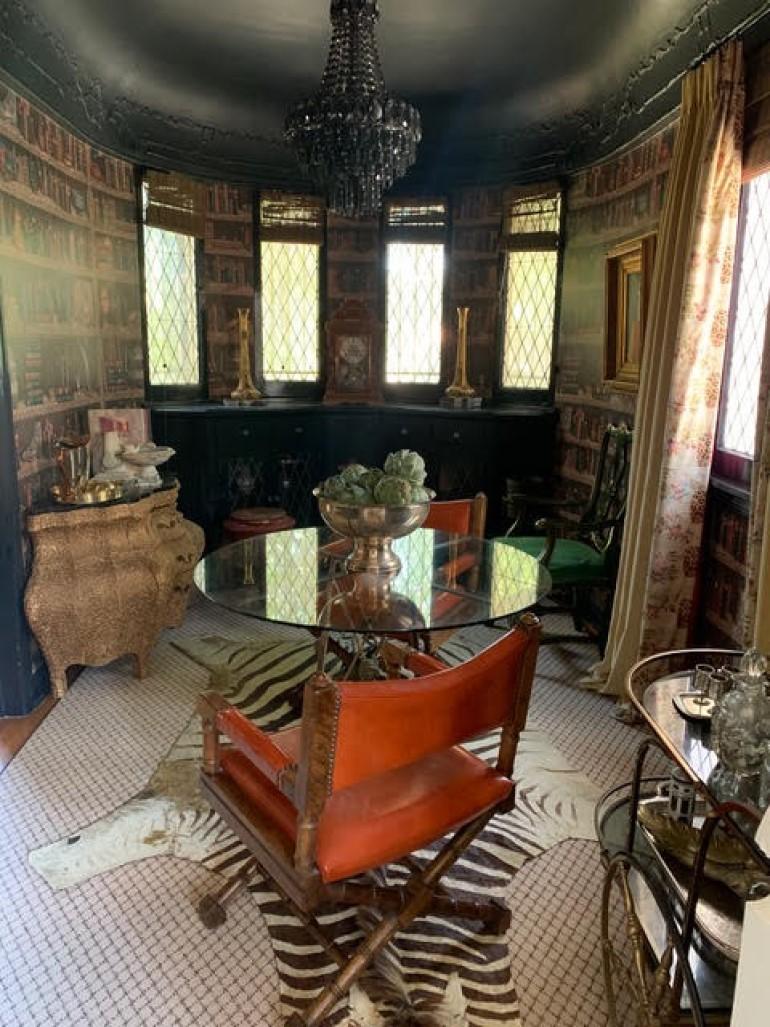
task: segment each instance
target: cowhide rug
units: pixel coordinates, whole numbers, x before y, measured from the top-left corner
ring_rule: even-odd
[[[329,1022],[354,1027],[412,1027],[521,1024],[506,941],[469,922],[424,917],[400,934],[379,957],[374,972],[352,990],[348,1007],[339,1009]],[[194,713],[142,791],[94,823],[77,828],[69,837],[30,852],[29,862],[54,889],[68,888],[128,862],[157,855],[173,855],[198,862],[225,878],[236,872],[247,857],[246,850],[200,797],[197,781],[202,741],[199,718]],[[567,838],[594,839],[593,812],[599,793],[590,781],[567,764],[542,731],[530,724],[522,735],[516,762],[517,806],[510,814],[496,818],[444,879],[452,891],[505,897],[514,874],[524,863]],[[179,648],[211,671],[211,684],[265,730],[275,730],[295,722],[298,696],[315,663],[315,649],[309,641],[240,641],[212,637],[176,643]],[[317,994],[334,967],[266,881],[257,879],[249,889],[265,918],[278,966],[283,1014],[287,1016]],[[344,910],[321,918],[340,945],[355,944],[372,913]],[[471,742],[467,747],[483,758],[495,759],[498,737],[491,735]],[[468,645],[452,640],[441,653],[448,662],[462,661],[474,652]],[[378,873],[388,882],[404,881],[409,871],[397,863]],[[332,674],[338,668],[332,656],[327,665]]]

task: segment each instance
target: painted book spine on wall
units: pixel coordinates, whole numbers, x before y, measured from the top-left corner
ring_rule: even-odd
[[[145,397],[134,174],[132,166],[87,144],[4,84],[0,89],[0,302],[3,316],[6,389],[3,393],[3,472],[13,482],[12,492],[3,487],[3,503],[15,505],[15,515],[5,510],[3,523],[11,532],[5,554],[13,566],[3,567],[5,584],[12,583],[12,609],[20,611],[28,555],[23,530],[24,512],[47,495],[56,475],[53,441],[66,434],[87,432],[89,408],[133,405]],[[21,641],[15,649],[3,645],[0,713],[23,713],[35,705],[44,669],[35,645],[20,620]]]
[[[16,464],[22,502],[25,508],[47,493],[54,476],[53,440],[65,433],[86,431],[88,407],[128,405],[144,397],[138,258],[133,167],[90,146],[8,88],[0,86],[0,270],[8,368],[13,407]]]

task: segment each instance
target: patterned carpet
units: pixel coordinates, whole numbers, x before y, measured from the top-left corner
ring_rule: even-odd
[[[0,885],[5,896],[0,915],[0,1025],[117,1024],[123,1025],[260,1024],[271,1027],[280,1023],[278,976],[268,925],[245,896],[232,907],[227,926],[212,936],[196,920],[192,904],[213,882],[206,865],[165,856],[128,863],[63,890],[51,890],[27,864],[27,852],[72,836],[72,830],[107,816],[146,786],[162,757],[178,741],[197,691],[206,686],[208,674],[171,646],[161,644],[153,658],[150,677],[141,683],[129,678],[126,663],[86,672],[0,779]],[[521,868],[507,894],[516,914],[507,946],[520,999],[524,1027],[553,1027],[567,1023],[596,1027],[606,1023],[598,951],[598,900],[600,873],[596,844],[586,840],[563,841]],[[543,648],[531,717],[569,761],[602,788],[626,778],[636,732],[612,720],[608,701],[568,686],[584,672],[593,654],[587,646]],[[175,639],[213,633],[231,637],[279,635],[244,619],[197,604]],[[367,1008],[359,1014],[375,1025],[374,1011]],[[464,1023],[445,1010],[446,1023]]]

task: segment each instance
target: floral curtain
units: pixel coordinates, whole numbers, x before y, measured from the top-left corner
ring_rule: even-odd
[[[702,537],[705,506],[718,409],[740,195],[744,94],[742,47],[734,40],[686,76],[683,85],[681,114],[658,237],[635,427],[628,506],[612,621],[605,658],[593,670],[588,685],[606,693],[621,695],[627,671],[638,659],[652,652],[687,645]]]

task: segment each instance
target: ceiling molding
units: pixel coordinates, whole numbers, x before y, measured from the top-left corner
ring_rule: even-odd
[[[576,110],[550,121],[522,125],[488,136],[461,135],[451,129],[451,112],[442,112],[439,99],[432,101],[418,163],[405,180],[405,188],[435,191],[465,184],[563,176],[624,146],[678,107],[681,79],[686,70],[740,29],[770,33],[770,1],[757,6],[752,0],[703,0],[685,23],[674,28],[656,50],[629,72],[624,88],[591,107]],[[270,187],[308,188],[281,136],[240,131],[199,122],[193,117],[170,115],[124,95],[111,95],[108,85],[90,73],[85,57],[71,52],[34,9],[33,0],[0,0],[0,59],[2,75],[92,143],[140,164]]]

